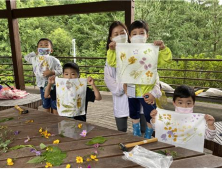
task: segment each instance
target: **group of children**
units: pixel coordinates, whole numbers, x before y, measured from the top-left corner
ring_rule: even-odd
[[[128,85],[116,82],[116,52],[115,54],[116,43],[146,43],[149,36],[149,32],[148,25],[143,21],[135,21],[129,26],[129,32],[127,28],[122,22],[116,21],[110,25],[107,41],[107,58],[104,73],[104,79],[107,86],[112,93],[113,98],[114,113],[118,131],[127,131],[127,120],[128,116],[132,119],[133,133],[136,136],[142,136],[141,131],[141,129],[146,129],[142,131],[145,132],[144,138],[150,139],[153,133],[153,129],[155,129],[155,118],[157,114],[155,100],[162,95],[160,88],[159,78],[158,74],[154,84],[150,85],[145,85],[139,84],[135,85],[136,97],[130,99],[127,95],[127,86]],[[56,97],[55,77],[63,74],[63,78],[74,79],[80,77],[78,64],[74,63],[67,63],[62,67],[58,59],[57,59],[49,54],[53,51],[53,43],[48,39],[44,38],[39,40],[37,44],[37,53],[33,52],[25,56],[25,60],[33,65],[33,70],[36,76],[36,81],[37,85],[40,89],[44,109],[49,112],[50,108],[52,108],[54,114],[57,114]],[[195,94],[193,89],[187,86],[183,85],[176,88],[174,93],[173,102],[176,111],[180,113],[192,113],[195,100]],[[165,46],[164,42],[160,40],[153,41],[154,45],[159,46],[158,67],[163,66],[170,62],[172,58],[172,54],[169,48]],[[87,104],[89,101],[93,102],[96,100],[101,100],[102,98],[94,82],[93,78],[89,77],[87,79],[88,84],[91,85],[93,90],[87,87],[86,98],[86,105],[85,109],[87,110]],[[206,138],[212,140],[216,134],[214,123],[214,118],[210,115],[205,115],[207,125],[205,134]],[[72,117],[77,120],[86,121],[86,115]],[[141,125],[141,118],[145,117],[145,124]]]

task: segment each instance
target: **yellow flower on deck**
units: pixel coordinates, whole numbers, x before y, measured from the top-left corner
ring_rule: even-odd
[[[53,144],[59,144],[60,140],[58,139],[56,140],[55,141],[54,139]]]
[[[88,162],[93,160],[89,158],[88,158],[85,160]]]
[[[71,166],[72,165],[68,164],[67,163],[66,168],[70,168]]]
[[[83,158],[81,156],[77,156],[76,159],[76,163],[83,163]]]
[[[97,156],[95,155],[90,155],[91,159],[97,161],[99,160],[95,158],[97,158]]]
[[[52,166],[52,164],[48,162],[46,162],[45,168],[53,167]]]
[[[78,128],[81,129],[82,128],[82,124],[78,124]]]
[[[41,127],[39,130],[39,133],[43,133],[41,132],[43,131]]]
[[[46,150],[48,151],[52,151],[54,149],[51,147],[47,147]]]
[[[133,56],[131,56],[128,60],[129,64],[134,64],[135,63],[137,59]]]
[[[8,158],[7,161],[7,165],[12,166],[14,164],[11,158]]]

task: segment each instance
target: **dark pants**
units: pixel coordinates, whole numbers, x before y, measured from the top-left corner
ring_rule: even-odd
[[[135,119],[140,119],[140,104],[142,104],[145,117],[147,122],[150,123],[151,118],[150,113],[152,110],[156,109],[156,104],[152,105],[146,103],[143,98],[128,98],[129,104],[129,106],[130,118]]]
[[[69,117],[67,118],[72,118],[73,119],[82,121],[86,122],[86,115],[79,115],[81,116]]]

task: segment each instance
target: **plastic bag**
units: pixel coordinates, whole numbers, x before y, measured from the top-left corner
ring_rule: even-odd
[[[168,156],[162,155],[158,153],[151,151],[148,150],[140,146],[136,145],[132,150],[133,151],[127,152],[123,152],[124,154],[123,159],[128,160],[129,160],[138,164],[144,167],[149,168],[169,168],[173,160],[172,156]]]

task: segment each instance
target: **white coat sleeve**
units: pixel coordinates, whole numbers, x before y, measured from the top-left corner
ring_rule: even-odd
[[[56,58],[54,58],[53,64],[54,62],[54,67],[55,75],[57,76],[61,75],[63,71],[60,61]]]
[[[32,58],[35,57],[36,57],[36,56],[35,52],[33,52],[25,56],[24,55],[24,59],[29,63],[32,64]]]
[[[156,81],[154,87],[150,92],[155,98],[160,98],[162,95],[162,91],[161,93],[160,86],[159,75],[157,75]]]
[[[115,76],[116,72],[116,69],[113,67],[111,67],[106,63],[104,70],[104,78],[106,85],[113,95],[118,96],[120,96],[124,94],[123,84],[121,83],[117,83],[116,80]]]

